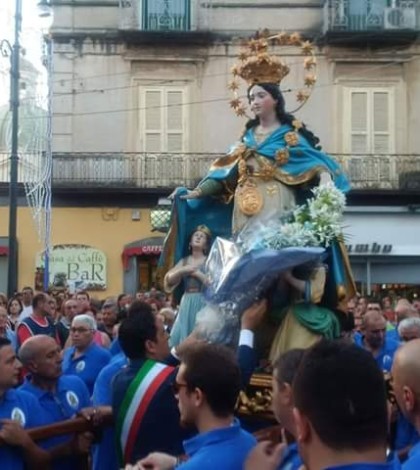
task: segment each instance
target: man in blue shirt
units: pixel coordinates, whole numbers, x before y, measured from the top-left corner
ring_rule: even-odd
[[[293,383],[294,413],[299,452],[306,467],[312,470],[395,470],[401,468],[399,463],[395,458],[387,462],[387,439],[388,421],[385,384],[383,374],[377,366],[371,354],[355,345],[339,341],[331,341],[323,340],[306,351],[295,376]],[[282,448],[277,447],[274,453],[269,451],[265,442],[257,447],[258,459],[254,458],[251,465],[247,461],[246,470],[275,470],[273,455],[277,457]]]
[[[19,389],[29,393],[36,398],[41,408],[45,424],[51,424],[72,418],[81,410],[90,406],[89,392],[83,381],[75,376],[62,376],[62,367],[61,349],[54,339],[45,335],[37,335],[26,340],[19,352],[19,356],[24,366],[30,374]],[[69,447],[69,454],[54,462],[53,468],[60,470],[78,468],[78,458],[71,455],[77,450],[76,441],[72,441],[72,436],[57,436],[49,439],[41,444],[43,448],[49,449],[60,444],[67,443]]]
[[[136,300],[130,307],[127,318],[122,323],[119,330],[119,338],[121,346],[129,361],[128,365],[115,376],[112,385],[113,412],[117,422],[116,429],[117,441],[119,442],[121,463],[132,463],[155,451],[167,452],[172,455],[178,455],[183,452],[182,441],[192,433],[180,427],[178,405],[173,393],[171,384],[176,380],[177,368],[170,370],[166,366],[169,354],[168,337],[162,318],[158,315],[154,316],[149,305]],[[241,320],[241,331],[238,352],[242,384],[248,381],[255,367],[255,355],[253,349],[253,335],[252,330],[261,320],[266,308],[266,303],[262,301],[253,305],[243,313]],[[135,309],[143,312],[134,316],[130,313]],[[137,409],[144,410],[137,416],[133,411]],[[179,363],[173,360],[174,365]],[[134,403],[134,397],[138,403]]]
[[[273,411],[277,421],[292,435],[297,438],[295,423],[293,415],[294,402],[292,386],[296,373],[305,353],[305,349],[293,349],[279,356],[273,365],[273,401],[272,403]],[[282,459],[277,470],[298,470],[303,464],[299,454],[296,442],[288,445],[282,455]]]
[[[94,343],[94,335],[97,329],[95,320],[87,314],[84,314],[74,317],[70,331],[73,346],[64,351],[62,368],[65,375],[76,375],[84,381],[88,388],[90,394],[92,393],[95,381],[100,371],[108,364],[111,359],[111,355],[109,351]]]
[[[400,409],[404,415],[416,428],[420,433],[420,339],[415,339],[403,345],[396,354],[392,370],[394,393]],[[410,450],[407,461],[403,465],[403,470],[418,470],[420,467],[420,442]]]
[[[183,470],[210,470],[219,469],[242,470],[245,459],[256,443],[255,437],[241,429],[238,419],[234,419],[234,410],[241,387],[241,373],[236,359],[232,351],[221,345],[209,344],[202,344],[191,348],[184,353],[174,384],[174,392],[178,400],[181,424],[187,427],[192,427],[198,430],[199,434],[185,441],[184,448],[187,455],[187,460],[177,466],[177,458],[166,454],[153,453],[138,463],[146,468],[176,467]]]
[[[365,349],[372,354],[380,370],[388,372],[391,370],[394,355],[400,344],[386,337],[386,320],[380,311],[374,310],[368,310],[363,318],[362,327],[362,335],[355,337],[355,343],[359,346]]]
[[[0,466],[2,470],[23,470],[26,464],[29,468],[38,469],[49,463],[49,455],[33,442],[25,430],[32,427],[36,427],[44,424],[41,410],[36,399],[31,395],[25,392],[13,389],[18,383],[21,366],[17,359],[16,354],[9,340],[5,338],[0,338],[0,437],[7,445],[0,446]]]
[[[107,406],[112,407],[112,389],[111,384],[114,377],[127,363],[127,357],[121,352],[113,357],[109,364],[100,372],[96,380],[93,392],[92,400],[95,407]],[[93,470],[115,470],[118,466],[118,460],[115,443],[115,434],[113,426],[103,429],[101,439],[93,448]]]

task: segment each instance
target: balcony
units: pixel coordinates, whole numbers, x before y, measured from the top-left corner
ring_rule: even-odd
[[[165,32],[174,31],[189,31],[191,28],[191,0],[119,0],[120,22],[120,29],[139,29],[143,31]]]
[[[409,44],[417,38],[419,31],[419,0],[326,0],[324,6],[324,25],[323,30],[326,40],[339,45],[366,45],[379,46],[389,44]]]
[[[210,153],[204,154],[101,153],[65,153],[53,155],[53,188],[64,188],[93,189],[98,187],[102,190],[113,189],[146,190],[169,190],[178,186],[193,187],[206,173],[211,164],[219,155]],[[354,191],[420,192],[420,155],[341,155],[332,155],[341,165],[349,177]],[[19,165],[19,182],[31,182],[34,178],[43,177],[41,165],[38,158],[29,154],[21,154]],[[0,154],[0,183],[7,183],[9,179],[9,158],[7,154]]]

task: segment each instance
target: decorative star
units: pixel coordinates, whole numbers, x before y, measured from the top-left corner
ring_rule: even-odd
[[[297,93],[296,97],[298,102],[304,102],[309,98],[309,94],[308,91],[304,90],[301,90]]]
[[[314,49],[313,44],[309,41],[303,41],[301,49],[303,54],[307,55],[312,54]]]
[[[246,108],[242,105],[241,105],[235,109],[235,112],[238,117],[241,117],[246,116]]]
[[[234,76],[238,76],[239,74],[239,70],[237,65],[236,65],[232,67],[231,72],[233,75]]]
[[[241,106],[241,100],[239,98],[235,98],[230,101],[230,107],[236,110],[238,108]]]
[[[309,87],[313,86],[316,82],[316,76],[313,74],[309,74],[305,76],[304,82],[307,87]]]
[[[229,83],[228,88],[229,90],[234,91],[238,90],[239,88],[239,83],[235,80],[233,80]]]
[[[246,50],[242,50],[239,54],[238,59],[239,57],[239,60],[243,62],[243,61],[247,60],[248,56],[249,58],[249,54]]]
[[[289,43],[290,45],[294,45],[298,46],[300,45],[302,41],[301,36],[299,33],[295,32],[289,36]]]

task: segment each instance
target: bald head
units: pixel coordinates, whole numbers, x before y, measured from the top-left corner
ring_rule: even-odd
[[[404,382],[412,387],[420,394],[420,339],[415,339],[401,346],[397,351],[394,357],[393,373],[404,379]]]
[[[393,382],[395,395],[399,406],[404,415],[413,423],[420,418],[420,339],[416,339],[407,343],[400,347],[394,357],[394,361],[392,369]]]
[[[19,358],[23,365],[27,367],[31,362],[35,362],[39,356],[43,354],[46,349],[57,346],[56,341],[52,337],[45,335],[36,335],[27,339],[22,345],[19,351]]]
[[[386,321],[382,313],[376,310],[368,310],[363,317],[362,326],[366,328],[370,328],[372,325],[377,326],[381,325],[386,326]]]
[[[381,349],[383,346],[385,341],[386,327],[386,321],[383,315],[379,312],[375,310],[371,310],[366,312],[363,318],[362,323],[362,327],[364,338],[364,340],[371,349],[375,351]]]

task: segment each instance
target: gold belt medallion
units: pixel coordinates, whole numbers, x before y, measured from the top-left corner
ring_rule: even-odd
[[[236,194],[236,198],[238,205],[239,209],[244,215],[248,216],[252,216],[258,214],[262,209],[264,204],[263,197],[256,184],[249,180],[244,183],[238,187]]]

